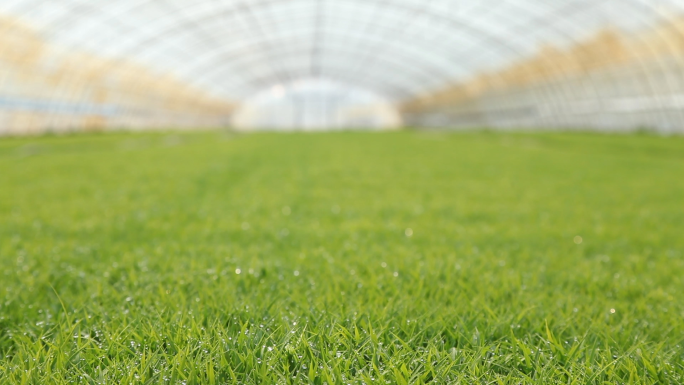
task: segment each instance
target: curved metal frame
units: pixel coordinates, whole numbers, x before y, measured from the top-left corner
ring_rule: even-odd
[[[71,0],[67,11],[42,26],[47,33],[81,27],[80,21],[94,19],[118,29],[130,30],[116,45],[121,54],[148,62],[165,62],[198,85],[207,86],[225,96],[242,99],[273,84],[287,83],[303,77],[324,77],[367,88],[397,102],[430,93],[482,68],[482,61],[491,56],[507,62],[523,57],[538,44],[539,38],[529,37],[540,29],[571,40],[582,27],[580,20],[596,14],[590,10],[599,3],[593,0],[570,0],[560,5],[531,0],[524,2],[503,1],[496,3],[529,16],[519,21],[508,15],[498,15],[505,25],[498,29],[478,22],[485,17],[469,19],[464,15],[441,14],[432,3],[450,4],[451,0],[437,0],[427,3],[417,0],[344,0],[344,6],[364,10],[364,16],[359,18],[351,14],[331,14],[328,8],[335,0],[242,0],[236,1],[206,0],[180,3],[163,0],[132,0],[117,8],[102,12],[95,3],[85,0]],[[654,6],[646,0],[611,2],[629,11],[635,20],[648,18]],[[237,42],[223,38],[230,27],[217,27],[216,22],[228,18],[243,20],[241,26],[231,29],[242,35]],[[154,10],[148,28],[125,22],[126,18],[148,8]],[[103,24],[93,25],[83,30],[82,44],[101,45],[105,43],[95,30]],[[428,31],[433,23],[439,23],[441,40],[437,43],[422,35],[414,36],[411,31]],[[356,30],[343,29],[359,19],[360,24]],[[558,91],[557,99],[571,98],[566,91]],[[539,13],[532,12],[532,5],[543,4]],[[450,53],[462,41],[470,44]],[[15,5],[27,4],[31,0],[14,0]],[[276,19],[272,13],[282,12]],[[557,92],[552,89],[538,92]],[[331,23],[333,19],[343,25]]]
[[[209,50],[222,47],[211,34],[195,21],[226,17],[228,15],[246,15],[251,14],[257,31],[263,29],[259,26],[258,17],[253,14],[255,9],[262,9],[282,4],[279,0],[257,0],[231,3],[225,10],[208,14],[201,12],[208,12],[200,7],[193,19],[193,10],[197,9],[198,4],[194,3],[185,8],[171,8],[163,1],[157,2],[158,7],[164,7],[171,12],[179,12],[185,16],[180,22],[171,24],[168,29],[159,30],[156,34],[133,45],[131,50],[136,51],[143,47],[154,46],[155,42],[163,39],[170,33],[187,31],[186,34],[200,34],[202,44],[208,44]],[[466,52],[465,54],[471,62],[475,56],[481,56],[483,52],[495,54],[505,51],[516,56],[523,51],[514,39],[502,39],[466,22],[462,19],[436,13],[421,5],[392,1],[376,1],[346,0],[356,6],[366,6],[373,5],[379,9],[395,9],[408,13],[415,13],[445,23],[458,37],[465,33],[473,39],[482,43],[482,50],[476,55]],[[358,78],[361,71],[382,56],[371,52],[382,47],[385,53],[390,45],[404,50],[404,45],[368,39],[375,49],[360,52],[363,56],[355,68],[349,68],[351,78]],[[79,19],[98,12],[96,6],[82,3],[62,18],[58,18],[49,25],[47,29],[59,29],[64,28]],[[441,56],[405,60],[407,65],[425,68],[424,72],[430,73],[437,83],[453,80],[448,75],[432,67],[444,66],[444,63],[436,64],[435,58],[440,60]],[[273,73],[272,80],[268,83],[282,83],[292,79],[292,75],[273,65],[274,60],[265,60]],[[273,39],[264,38],[265,33],[261,31],[255,41],[257,50],[266,59],[273,50],[268,48]],[[306,0],[295,3],[308,12],[327,0]],[[153,0],[143,0],[135,3],[120,13],[125,14],[150,4]],[[229,56],[232,50],[228,49],[216,57],[224,62],[237,62]],[[315,61],[314,55],[320,55],[325,49],[324,43],[321,48],[310,50],[311,62]],[[387,76],[384,70],[369,75],[370,78]],[[402,32],[391,19],[389,25],[394,27],[395,31]],[[106,22],[115,24],[119,21],[115,18],[109,18]],[[372,28],[386,28],[377,21]],[[218,63],[209,61],[206,66],[216,67]],[[218,2],[209,0],[199,4],[214,4]],[[259,74],[254,78],[263,79],[263,74]],[[364,78],[359,83],[371,83]],[[323,33],[313,29],[312,34]],[[324,70],[317,75],[325,75]],[[263,87],[260,81],[257,87]],[[405,59],[398,57],[399,62]],[[203,78],[207,77],[202,70]],[[253,69],[243,71],[249,73]],[[575,6],[575,10],[582,9]],[[326,30],[325,35],[331,33]],[[188,53],[188,58],[193,53]]]

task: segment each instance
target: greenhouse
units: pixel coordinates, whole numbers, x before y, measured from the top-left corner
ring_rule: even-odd
[[[684,0],[0,0],[0,385],[300,385],[684,385]]]
[[[641,0],[490,1],[417,1],[305,0],[203,1],[167,0],[75,1],[8,0],[0,4],[0,109],[1,133],[165,127],[229,126],[241,129],[302,129],[418,127],[529,127],[617,130],[649,129],[664,132],[681,132],[684,106],[684,4],[676,0],[645,1]]]

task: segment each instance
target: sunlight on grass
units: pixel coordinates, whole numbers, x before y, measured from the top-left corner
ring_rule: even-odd
[[[461,383],[465,384],[684,383],[684,177],[684,139],[580,134],[390,133],[263,134],[240,136],[211,132],[192,134],[118,134],[2,139],[0,149],[0,383],[181,384],[265,383],[368,384]]]

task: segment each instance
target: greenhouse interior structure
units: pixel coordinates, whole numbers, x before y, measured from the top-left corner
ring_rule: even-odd
[[[0,0],[0,384],[175,385],[659,385],[684,383],[684,0]]]
[[[684,2],[677,0],[574,0],[552,1],[526,0],[391,0],[241,0],[160,1],[138,0],[5,0],[0,3],[0,135],[16,135],[29,133],[173,128],[228,127],[238,130],[293,130],[425,128],[539,129],[622,131],[648,130],[664,133],[684,133]]]

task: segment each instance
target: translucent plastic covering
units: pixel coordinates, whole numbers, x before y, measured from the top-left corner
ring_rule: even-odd
[[[682,0],[457,0],[49,0],[5,0],[0,3],[0,72],[0,109],[4,114],[4,131],[13,130],[100,126],[107,127],[228,125],[234,112],[267,90],[313,80],[334,83],[350,89],[363,89],[377,100],[394,105],[406,123],[417,125],[463,126],[587,126],[629,128],[642,125],[671,130],[683,129],[676,122],[682,117],[684,29]],[[627,89],[623,82],[652,83],[656,72],[668,78],[666,90]],[[657,118],[610,118],[600,113],[628,109],[632,104]],[[594,112],[581,103],[595,105],[595,100],[608,103]],[[558,104],[571,103],[573,111],[556,111]],[[578,89],[600,87],[599,91],[584,95]],[[33,116],[17,120],[18,110]],[[583,54],[586,45],[593,54]]]

